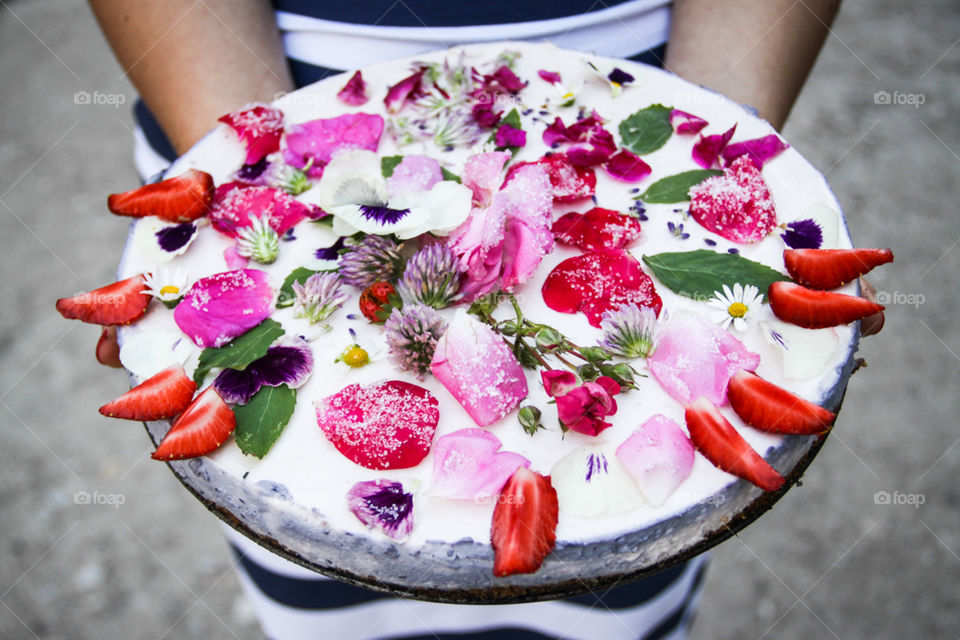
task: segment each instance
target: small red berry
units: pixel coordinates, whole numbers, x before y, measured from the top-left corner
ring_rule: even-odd
[[[372,323],[383,323],[389,315],[393,302],[398,298],[394,286],[387,281],[378,281],[366,288],[362,293],[359,299],[359,308],[363,315]]]

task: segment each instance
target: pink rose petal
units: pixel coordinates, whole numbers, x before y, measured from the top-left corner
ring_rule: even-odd
[[[405,105],[407,101],[419,95],[421,88],[422,78],[426,70],[424,67],[390,87],[384,101],[388,113],[395,114],[399,112]]]
[[[624,248],[641,235],[641,225],[638,220],[609,209],[595,207],[582,214],[573,211],[565,214],[555,221],[551,228],[557,242],[589,251]]]
[[[613,397],[621,391],[620,385],[610,378],[602,376],[594,382],[585,382],[581,385],[556,398],[558,417],[562,425],[567,429],[589,436],[595,436],[613,425],[603,419],[616,414],[618,407]]]
[[[511,153],[503,151],[476,154],[469,157],[464,165],[461,177],[462,183],[473,191],[473,203],[478,206],[487,206],[493,194],[498,191],[504,180],[503,167],[511,157]]]
[[[351,77],[344,87],[338,92],[337,96],[340,101],[348,105],[355,106],[359,106],[365,104],[369,99],[367,92],[367,86],[362,77],[361,71],[357,70]]]
[[[719,157],[724,148],[732,137],[736,128],[736,123],[731,128],[722,134],[717,134],[704,137],[701,135],[700,139],[694,146],[692,150],[692,156],[695,162],[704,169],[709,169],[719,167]]]
[[[394,169],[393,174],[387,180],[387,187],[390,198],[395,198],[406,193],[427,191],[443,180],[442,170],[439,162],[435,159],[419,155],[406,155]]]
[[[753,371],[759,366],[761,356],[750,351],[734,336],[700,315],[690,312],[678,312],[673,315],[662,329],[655,352],[646,359],[650,372],[660,385],[672,398],[685,405],[705,395],[715,406],[726,404],[727,386],[732,375],[742,369]]]
[[[651,167],[635,154],[627,150],[622,150],[609,158],[604,168],[609,175],[618,180],[629,183],[635,183],[640,181],[649,175],[652,171]]]
[[[174,310],[174,320],[180,329],[199,347],[219,347],[257,325],[272,313],[275,293],[265,272],[253,268],[219,273],[199,280],[194,283]]]
[[[518,147],[523,147],[526,142],[526,132],[521,129],[518,129],[505,122],[497,129],[495,136],[495,144],[497,148]]]
[[[228,124],[236,133],[247,149],[247,153],[244,164],[255,164],[269,154],[278,151],[283,130],[283,111],[266,105],[255,104],[219,117],[219,121]]]
[[[690,113],[677,109],[672,109],[670,116],[670,121],[676,133],[681,134],[694,134],[698,133],[709,124],[705,119]]]
[[[320,178],[323,168],[337,151],[348,149],[359,149],[376,151],[384,126],[384,119],[379,115],[357,113],[343,115],[332,118],[314,120],[290,126],[285,136],[284,159],[289,165],[302,169],[312,160],[312,166],[307,172],[310,177]]]
[[[237,237],[237,229],[250,226],[250,216],[266,217],[269,224],[280,236],[305,218],[310,217],[312,213],[311,208],[281,190],[268,187],[252,187],[240,182],[228,182],[217,187],[209,216],[215,229],[231,237]]]
[[[249,263],[249,259],[239,254],[235,243],[223,251],[224,259],[229,270],[233,270],[245,268]]]
[[[630,474],[649,503],[657,507],[661,506],[676,489],[691,473],[695,457],[695,450],[693,444],[678,424],[661,414],[656,414],[649,419],[617,448],[616,455]]]
[[[772,196],[758,168],[748,156],[744,155],[738,158],[724,170],[724,174],[708,178],[690,189],[690,215],[705,228],[735,242],[744,243],[758,242],[766,237],[777,227],[777,212]]]
[[[470,415],[479,426],[486,426],[502,418],[515,408],[528,393],[526,378],[518,361],[497,333],[487,325],[467,314],[465,310],[459,309],[447,330],[438,342],[431,366],[431,371]]]
[[[743,155],[748,155],[758,167],[762,168],[766,162],[775,157],[790,146],[775,134],[771,134],[760,138],[737,142],[727,146],[721,151],[726,164]]]
[[[502,444],[496,436],[487,430],[478,428],[465,428],[438,438],[433,446],[434,461],[433,472],[433,481],[430,494],[439,497],[480,501],[489,499],[497,495],[511,475],[521,466],[529,468],[531,462],[515,452],[500,451]]]
[[[557,84],[561,82],[561,77],[560,73],[544,70],[539,70],[538,75],[540,78],[553,85]]]
[[[542,383],[547,394],[552,397],[562,396],[571,391],[579,384],[576,375],[570,371],[566,370],[543,370],[541,374]]]

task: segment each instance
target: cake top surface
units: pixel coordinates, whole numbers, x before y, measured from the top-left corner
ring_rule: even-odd
[[[703,395],[761,457],[794,438],[750,428],[726,402],[729,378],[744,369],[814,404],[831,404],[845,385],[857,333],[855,323],[811,330],[778,320],[764,297],[771,282],[786,280],[783,252],[788,247],[849,248],[851,243],[834,197],[822,176],[766,124],[739,105],[657,69],[539,45],[502,43],[456,48],[338,76],[233,114],[170,168],[167,177],[198,169],[210,175],[216,188],[210,214],[194,222],[167,222],[152,216],[134,222],[119,277],[150,273],[153,294],[177,308],[156,304],[121,333],[121,360],[139,381],[176,362],[233,406],[236,435],[203,458],[204,469],[254,492],[262,507],[234,512],[248,527],[298,553],[298,544],[282,539],[291,519],[412,550],[436,543],[491,543],[491,514],[504,502],[503,484],[520,465],[549,478],[560,505],[555,531],[558,546],[610,541],[709,503],[737,481],[691,445],[690,408]]]

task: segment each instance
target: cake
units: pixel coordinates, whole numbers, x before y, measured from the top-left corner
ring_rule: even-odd
[[[119,328],[120,358],[138,388],[102,408],[103,414],[145,421],[157,451],[187,488],[228,523],[273,551],[314,570],[355,583],[437,601],[509,602],[567,595],[652,573],[717,544],[763,512],[800,476],[826,437],[854,366],[859,319],[881,308],[858,298],[857,275],[892,258],[887,251],[854,250],[837,202],[822,175],[747,108],[655,68],[533,44],[502,43],[462,47],[372,66],[236,111],[168,169],[162,182],[110,197],[110,210],[134,218],[116,284],[57,302],[65,316]]]

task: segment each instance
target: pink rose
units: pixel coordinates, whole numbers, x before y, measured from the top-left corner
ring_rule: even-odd
[[[586,435],[595,436],[611,426],[604,418],[614,415],[617,410],[617,404],[613,397],[621,391],[620,385],[609,377],[601,376],[594,382],[586,382],[577,387],[575,374],[567,371],[550,370],[541,373],[542,380],[547,393],[556,399],[559,420],[565,428]]]

